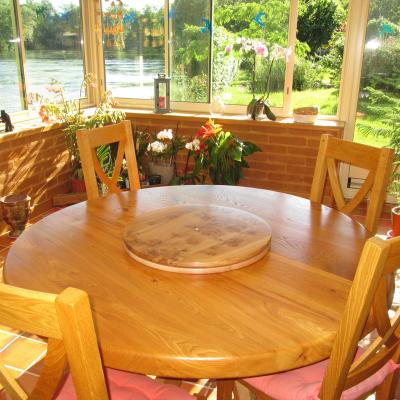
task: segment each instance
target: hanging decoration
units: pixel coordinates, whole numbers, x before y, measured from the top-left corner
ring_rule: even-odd
[[[119,0],[116,1],[112,0],[110,6],[104,14],[104,27],[105,43],[107,48],[111,48],[114,47],[120,49],[125,48],[124,35],[124,20],[125,14],[123,1]],[[110,0],[104,0],[107,2]]]
[[[267,24],[262,20],[263,16],[265,20],[266,18],[266,13],[264,12],[259,12],[253,20],[254,21],[260,26],[263,28],[266,28]]]
[[[204,26],[200,28],[200,31],[203,33],[211,32],[211,25],[210,20],[205,18],[201,18],[202,22],[203,22]]]

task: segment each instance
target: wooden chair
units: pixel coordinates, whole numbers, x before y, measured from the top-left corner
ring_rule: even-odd
[[[397,270],[400,264],[400,238],[385,241],[375,236],[367,241],[362,253],[344,312],[333,346],[329,360],[306,367],[274,375],[244,379],[243,383],[257,394],[259,399],[270,399],[281,400],[294,397],[289,396],[291,382],[296,381],[298,390],[301,382],[314,384],[305,389],[311,397],[305,397],[305,392],[300,395],[296,391],[298,400],[312,398],[326,400],[365,398],[376,390],[376,400],[394,400],[394,395],[397,372],[393,373],[400,356],[399,340],[400,328],[400,311],[390,320],[388,316],[386,295],[387,283],[386,275],[390,274]],[[362,332],[371,310],[376,328],[377,337],[362,353],[358,347]],[[284,397],[275,390],[279,386],[287,392]],[[312,375],[311,381],[305,382]]]
[[[372,233],[376,232],[378,222],[386,195],[386,191],[392,169],[393,158],[394,150],[387,148],[378,148],[344,140],[338,139],[330,135],[322,135],[311,189],[310,200],[316,202],[322,203],[325,182],[328,175],[337,209],[343,213],[350,214],[370,192],[370,196],[366,214],[365,227]],[[338,162],[342,162],[368,170],[368,175],[363,185],[352,199],[346,203],[343,194],[338,176]]]
[[[131,190],[136,190],[140,189],[140,182],[139,178],[131,125],[130,121],[123,121],[119,123],[98,128],[77,131],[77,139],[88,198],[89,199],[99,198],[99,194],[96,176],[108,187],[109,192],[114,193],[122,192],[117,185],[124,157],[124,154],[127,162],[128,175]],[[96,148],[102,145],[118,142],[118,149],[113,174],[111,178],[108,177],[101,167],[96,154]]]
[[[42,372],[32,392],[28,396],[22,388],[19,382],[13,378],[9,371],[0,360],[0,383],[13,400],[29,399],[30,400],[71,399],[76,397],[80,400],[109,400],[108,387],[115,400],[133,399],[137,397],[155,400],[161,398],[193,400],[194,398],[180,388],[170,385],[164,385],[145,376],[116,370],[106,369],[107,380],[107,387],[99,352],[88,296],[84,291],[72,288],[68,288],[58,295],[37,292],[0,284],[0,319],[1,323],[14,328],[48,338],[48,347]],[[65,366],[68,360],[70,375],[65,381]],[[124,382],[118,387],[118,379]],[[60,392],[60,382],[64,383]]]

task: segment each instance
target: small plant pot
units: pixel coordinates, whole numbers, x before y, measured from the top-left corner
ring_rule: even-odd
[[[30,196],[22,194],[16,194],[3,197],[0,200],[2,207],[2,214],[5,221],[11,228],[11,230],[9,233],[9,237],[14,238],[18,238],[25,229],[31,209],[30,204],[31,199]]]
[[[83,179],[72,178],[71,181],[71,189],[73,193],[84,193],[86,192],[86,188],[85,183]]]
[[[390,233],[390,236],[400,236],[400,206],[395,206],[397,207],[392,208],[391,213],[392,229]]]

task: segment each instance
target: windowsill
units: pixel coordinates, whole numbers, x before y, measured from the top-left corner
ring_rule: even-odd
[[[215,119],[221,122],[235,122],[242,125],[247,124],[252,125],[254,124],[268,126],[281,126],[284,124],[296,125],[296,127],[310,129],[314,128],[318,129],[322,127],[327,129],[331,128],[333,129],[344,128],[345,123],[341,121],[325,119],[319,119],[313,124],[296,123],[292,118],[280,118],[278,117],[276,121],[271,121],[267,119],[258,121],[251,120],[245,115],[231,115],[233,114],[216,115],[197,113],[174,112],[163,114],[158,114],[151,110],[139,109],[120,109],[125,112],[128,118],[133,118],[139,116],[150,116],[151,118],[168,120],[171,119],[176,120],[178,117],[186,120],[194,120],[202,122],[210,118]]]
[[[60,127],[60,122],[43,123],[38,117],[33,119],[13,123],[15,129],[11,132],[4,132],[4,127],[0,131],[0,143],[7,142],[7,141],[29,136],[32,135],[43,132],[47,132],[56,129]]]
[[[139,109],[120,109],[125,112],[127,117],[133,119],[139,116],[163,120],[175,120],[179,118],[186,120],[198,121],[200,124],[210,118],[216,119],[220,122],[230,123],[234,122],[241,125],[277,126],[288,125],[292,125],[298,128],[311,129],[320,129],[321,127],[327,129],[334,129],[343,128],[345,124],[341,121],[324,119],[319,119],[313,124],[294,123],[293,118],[277,118],[277,121],[264,120],[256,121],[249,119],[244,115],[215,115],[196,113],[173,112],[165,114],[158,114],[151,110]],[[38,118],[30,119],[14,123],[14,131],[10,132],[5,132],[0,129],[0,143],[18,138],[27,136],[42,132],[47,132],[56,129],[60,127],[60,123],[56,122],[44,123]]]

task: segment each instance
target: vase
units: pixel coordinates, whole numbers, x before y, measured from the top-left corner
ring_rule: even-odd
[[[223,115],[225,111],[225,105],[221,96],[214,96],[212,100],[210,106],[210,114],[213,115]]]
[[[253,119],[254,119],[253,116],[255,104],[257,103],[257,100],[254,96],[248,105],[247,108],[247,114],[248,118]]]
[[[30,204],[31,199],[29,195],[17,194],[3,197],[0,200],[2,207],[2,214],[5,221],[11,228],[11,230],[9,233],[9,237],[13,238],[17,238],[24,230],[26,226],[31,209]]]
[[[262,99],[257,99],[253,98],[250,102],[247,107],[247,113],[248,117],[254,120],[265,120],[263,119],[267,118],[270,120],[275,121],[276,120],[276,116],[274,114],[271,110],[266,100]]]
[[[164,185],[168,185],[173,178],[174,176],[174,165],[170,165],[169,163],[157,162],[151,162],[150,161],[149,166],[150,175],[160,175],[161,177],[161,184]]]

